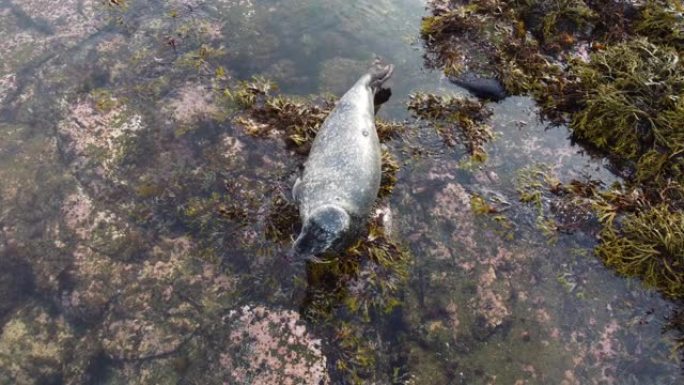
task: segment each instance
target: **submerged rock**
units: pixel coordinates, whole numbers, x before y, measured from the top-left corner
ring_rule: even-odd
[[[4,251],[0,247],[0,261],[2,261],[2,269],[0,269],[0,324],[5,316],[24,300],[30,294],[33,289],[33,274],[30,265],[14,254],[11,247]]]
[[[320,90],[324,92],[329,92],[334,94],[340,96],[357,80],[358,76],[366,71],[368,66],[366,62],[344,57],[336,57],[325,61],[321,64],[320,79],[319,77]]]
[[[18,310],[4,325],[0,337],[0,383],[5,384],[39,385],[61,383],[63,367],[69,364],[72,358],[72,352],[70,346],[74,341],[74,332],[62,316],[53,316],[46,309],[34,304],[28,304]]]
[[[247,305],[238,310],[232,311],[224,320],[231,331],[224,345],[229,348],[220,354],[220,370],[225,371],[229,379],[237,383],[249,382],[254,385],[282,384],[286,385],[303,384],[325,385],[330,383],[326,368],[326,359],[321,350],[321,341],[314,338],[300,322],[299,315],[295,311],[269,309],[263,306],[251,306]]]
[[[200,84],[187,83],[175,92],[177,94],[173,99],[163,101],[161,108],[164,115],[168,116],[173,123],[177,126],[176,132],[189,130],[203,120],[208,120],[219,115],[219,109],[213,100],[213,94],[207,86]]]
[[[116,174],[121,162],[135,143],[134,138],[138,133],[146,128],[140,115],[134,112],[120,100],[104,92],[81,100],[69,106],[68,117],[64,121],[60,122],[57,129],[61,139],[60,144],[61,150],[70,156],[72,162],[72,166],[76,171],[107,178],[111,181],[123,184],[127,183]]]

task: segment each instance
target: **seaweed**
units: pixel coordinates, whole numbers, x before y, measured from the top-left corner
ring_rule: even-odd
[[[278,89],[275,84],[262,77],[254,77],[248,81],[242,81],[230,88],[219,89],[221,94],[231,107],[238,111],[233,121],[244,128],[249,135],[260,137],[283,134],[288,142],[299,154],[307,154],[319,128],[336,104],[336,100],[331,97],[323,97],[317,96],[306,98],[272,94]],[[383,121],[378,119],[376,123],[376,129],[381,142],[387,141],[401,131],[402,127],[399,123]]]
[[[295,234],[295,228],[298,221],[298,211],[296,206],[281,195],[277,194],[273,198],[269,209],[269,213],[266,220],[266,227],[265,234],[266,238],[283,243],[291,241],[292,234]]]
[[[641,183],[658,184],[671,177],[681,180],[684,163],[682,156],[684,152],[684,69],[679,62],[679,56],[673,48],[654,45],[645,39],[636,39],[593,54],[589,63],[578,63],[573,70],[579,78],[579,87],[585,94],[581,109],[574,114],[570,127],[578,139],[585,140],[624,164],[630,162],[636,165],[636,180]]]
[[[626,187],[618,184],[605,188],[600,182],[593,180],[580,181],[574,180],[568,183],[561,183],[544,168],[532,167],[522,170],[517,181],[521,201],[534,203],[538,209],[537,223],[542,231],[550,235],[558,231],[572,230],[557,215],[555,219],[547,218],[545,201],[551,198],[545,193],[550,192],[558,197],[552,200],[551,208],[571,210],[572,215],[585,222],[594,217],[602,224],[597,236],[600,241],[593,251],[609,267],[626,276],[639,277],[646,283],[672,299],[684,298],[684,220],[683,207],[684,187],[671,181],[657,192],[636,187]]]
[[[542,116],[557,124],[568,123],[574,138],[583,145],[609,158],[614,168],[626,177],[626,186],[604,187],[594,181],[573,181],[565,185],[543,170],[528,169],[520,175],[518,186],[521,201],[532,203],[538,208],[538,223],[542,230],[554,232],[572,229],[575,214],[587,218],[592,211],[602,226],[596,253],[607,265],[622,274],[639,277],[671,298],[682,298],[684,275],[681,244],[684,172],[684,68],[681,64],[684,38],[684,21],[681,2],[672,0],[649,0],[643,3],[596,0],[522,0],[511,2],[495,2],[475,0],[465,5],[456,2],[430,1],[433,15],[424,19],[421,32],[428,51],[448,76],[457,63],[461,72],[469,60],[456,55],[464,37],[486,36],[491,44],[479,43],[486,59],[509,94],[529,94],[539,103]],[[545,213],[549,200],[546,191],[559,196],[550,202],[557,215],[555,220],[548,219]],[[565,223],[557,216],[570,212],[572,222]],[[438,114],[423,115],[431,119],[444,118]],[[582,53],[585,49],[591,50],[590,56]]]
[[[477,0],[464,5],[452,3],[431,2],[433,16],[423,18],[421,33],[427,49],[426,64],[432,67],[441,68],[448,77],[455,79],[466,71],[487,77],[495,77],[502,83],[508,94],[531,94],[538,101],[546,115],[555,122],[561,122],[562,113],[557,112],[557,106],[561,101],[566,80],[562,75],[562,67],[544,54],[557,40],[569,49],[577,40],[569,34],[563,33],[547,44],[541,43],[528,34],[528,29],[532,29],[531,22],[523,20],[526,13],[537,13],[539,1],[508,2]],[[553,0],[547,8],[556,10],[545,14],[549,19],[547,35],[552,36],[554,20],[564,17],[564,13],[575,15],[578,23],[582,16],[589,18],[589,12],[580,6],[581,1],[559,0],[563,8]]]
[[[448,146],[453,146],[457,143],[463,143],[472,159],[477,162],[483,162],[488,158],[483,146],[494,137],[491,127],[487,122],[492,113],[482,102],[462,97],[444,96],[422,93],[417,93],[409,96],[408,109],[412,111],[415,116],[427,120],[434,125],[437,132]]]
[[[435,8],[432,16],[424,17],[421,23],[421,35],[428,48],[427,63],[434,67],[439,67],[449,76],[459,76],[467,66],[466,58],[461,54],[468,43],[467,39],[460,40],[455,37],[464,34],[478,34],[484,23],[485,14],[479,13],[476,6],[463,6],[451,9]]]
[[[682,14],[684,11],[684,6],[681,1],[675,0],[649,0],[646,4],[640,11],[633,25],[633,31],[637,34],[647,37],[652,43],[667,45],[677,50],[681,56],[684,52],[684,18]]]
[[[397,174],[400,168],[400,166],[397,160],[389,150],[383,149],[381,160],[381,181],[378,196],[381,199],[390,195],[394,188],[397,181]]]
[[[672,211],[667,204],[660,204],[626,216],[621,222],[619,226],[607,226],[600,232],[601,242],[596,249],[597,254],[603,259],[606,265],[613,268],[619,273],[624,275],[641,277],[645,283],[658,289],[663,293],[674,298],[684,298],[684,214],[680,211]]]
[[[354,384],[366,383],[368,378],[372,378],[378,370],[376,357],[378,353],[371,338],[367,333],[376,333],[370,324],[380,316],[389,314],[402,304],[402,294],[408,279],[408,274],[413,258],[407,250],[386,234],[383,228],[373,220],[369,227],[367,236],[360,239],[337,257],[330,255],[321,263],[307,264],[308,289],[302,310],[303,316],[311,322],[331,328],[335,343],[335,370]]]
[[[518,0],[516,6],[521,18],[532,34],[539,39],[546,50],[555,51],[570,48],[577,41],[576,34],[586,38],[590,33],[593,26],[598,19],[598,14],[582,0]]]
[[[678,304],[679,307],[669,316],[667,320],[668,322],[664,330],[670,330],[675,331],[678,335],[673,351],[679,351],[681,357],[684,363],[684,306],[683,308],[684,303],[680,301]]]

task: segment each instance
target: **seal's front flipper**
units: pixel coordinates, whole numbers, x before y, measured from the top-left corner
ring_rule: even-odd
[[[380,106],[389,100],[392,94],[391,88],[380,88],[375,92],[374,97],[374,113],[377,114],[378,110],[379,110]]]

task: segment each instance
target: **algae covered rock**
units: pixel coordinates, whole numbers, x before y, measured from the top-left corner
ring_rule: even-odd
[[[44,308],[29,302],[27,305],[17,310],[4,325],[0,337],[0,383],[27,384],[48,384],[61,382],[63,367],[70,363],[72,352],[71,347],[74,342],[74,331],[62,316],[52,314]]]
[[[134,111],[121,100],[104,91],[100,91],[82,100],[76,102],[68,106],[68,117],[59,124],[57,129],[60,136],[60,149],[69,156],[73,167],[76,171],[92,176],[104,177],[111,181],[121,184],[125,183],[119,174],[124,165],[130,150],[136,143],[136,135],[146,128],[142,120],[142,116]]]

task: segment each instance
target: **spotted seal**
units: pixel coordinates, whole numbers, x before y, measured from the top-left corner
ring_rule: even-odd
[[[302,173],[293,186],[293,197],[298,206],[302,223],[302,229],[289,253],[291,257],[317,260],[316,256],[326,252],[341,252],[359,235],[371,210],[379,190],[381,175],[381,151],[374,121],[375,106],[374,98],[384,82],[393,74],[393,65],[376,61],[367,73],[362,76],[342,97],[322,125],[314,140]]]

